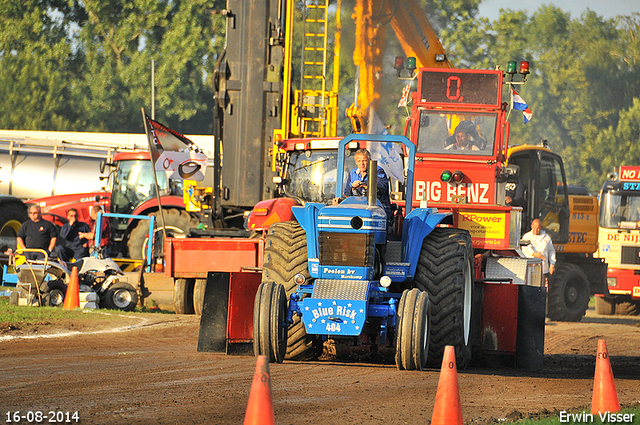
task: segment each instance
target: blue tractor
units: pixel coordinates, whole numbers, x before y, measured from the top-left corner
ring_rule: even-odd
[[[395,184],[401,194],[395,198],[401,228],[390,229],[385,211],[371,189],[366,196],[350,196],[335,206],[309,202],[303,207],[292,207],[296,220],[272,225],[268,231],[265,245],[262,282],[258,289],[254,303],[253,341],[254,355],[267,355],[271,362],[281,362],[285,359],[308,360],[319,356],[324,340],[344,338],[355,340],[361,335],[374,336],[383,344],[395,347],[395,363],[400,370],[411,370],[440,365],[445,345],[454,345],[459,367],[465,367],[471,358],[470,338],[473,282],[473,253],[471,237],[467,230],[437,225],[452,224],[450,213],[440,213],[430,208],[413,208],[415,145],[403,136],[351,134],[340,141],[335,193],[342,194],[345,177],[345,158],[352,153],[351,147],[363,142],[401,145],[405,167],[404,180]],[[376,186],[376,162],[370,161],[368,189]]]

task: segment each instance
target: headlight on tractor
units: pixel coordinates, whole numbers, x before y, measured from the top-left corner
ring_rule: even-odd
[[[380,278],[380,285],[385,288],[387,288],[391,285],[391,281],[392,282],[390,277],[385,275]]]
[[[306,279],[304,275],[300,273],[299,273],[295,275],[293,279],[295,284],[299,286],[299,285],[303,285],[305,283]]]

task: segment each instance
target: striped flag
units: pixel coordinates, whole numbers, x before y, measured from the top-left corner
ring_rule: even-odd
[[[518,110],[522,111],[524,116],[524,122],[527,123],[531,119],[533,114],[531,110],[526,103],[512,87],[512,108]]]

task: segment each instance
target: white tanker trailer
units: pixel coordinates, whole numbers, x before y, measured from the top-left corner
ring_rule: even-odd
[[[5,245],[15,248],[15,237],[20,226],[28,217],[24,201],[54,197],[64,203],[69,200],[62,195],[85,194],[92,199],[81,199],[75,200],[88,204],[95,202],[95,193],[105,193],[105,187],[109,187],[106,177],[110,175],[112,168],[104,168],[100,163],[113,164],[116,154],[124,152],[149,152],[146,134],[75,132],[10,130],[0,130],[0,246]],[[196,136],[190,135],[189,138],[210,154],[213,146],[213,136]],[[53,207],[47,204],[44,208],[48,210]]]
[[[73,132],[30,131],[16,130],[0,130],[0,239],[0,245],[15,246],[15,236],[21,224],[28,218],[23,201],[34,198],[99,190],[105,184],[101,181],[100,162],[107,160],[119,150],[145,149],[147,144],[145,135]]]

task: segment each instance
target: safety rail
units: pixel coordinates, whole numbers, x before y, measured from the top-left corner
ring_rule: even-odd
[[[99,212],[96,221],[96,229],[94,242],[96,247],[100,246],[101,233],[102,227],[102,217],[108,217],[132,219],[146,220],[150,220],[149,228],[146,261],[147,266],[146,271],[151,273],[151,266],[153,263],[153,250],[154,232],[155,218],[154,216],[113,213],[105,213]],[[94,258],[98,258],[98,251],[95,251],[91,254]]]

